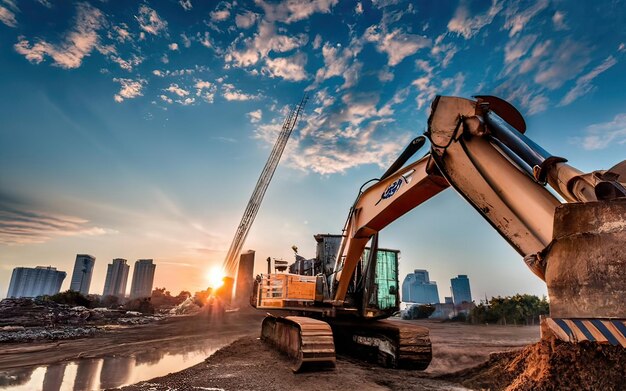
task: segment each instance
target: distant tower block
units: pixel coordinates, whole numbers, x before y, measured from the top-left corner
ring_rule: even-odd
[[[240,258],[237,275],[235,297],[236,302],[241,305],[247,303],[252,293],[254,281],[254,270],[255,250],[249,250],[240,254]]]

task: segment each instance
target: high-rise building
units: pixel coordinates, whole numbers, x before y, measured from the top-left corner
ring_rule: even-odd
[[[70,290],[78,292],[84,295],[88,295],[94,266],[95,264],[95,257],[87,254],[77,254],[74,267],[70,286]]]
[[[123,298],[125,295],[129,270],[129,266],[126,259],[116,258],[107,267],[107,271],[104,288],[103,296],[107,296],[111,295]]]
[[[459,276],[451,279],[451,288],[454,305],[460,304],[464,302],[471,303],[472,301],[469,280],[467,275],[457,275]]]
[[[439,303],[438,289],[435,281],[429,281],[429,275],[427,270],[417,269],[413,273],[409,273],[405,278],[402,285],[402,301],[407,302],[427,304],[432,304]]]
[[[66,276],[66,272],[59,271],[54,267],[37,266],[36,268],[18,267],[13,270],[8,292],[6,296],[10,298],[29,297],[35,297],[43,295],[53,295],[59,293],[62,283]]]
[[[155,271],[156,265],[154,264],[152,259],[141,259],[136,261],[134,268],[130,298],[137,298],[150,297],[151,295]]]

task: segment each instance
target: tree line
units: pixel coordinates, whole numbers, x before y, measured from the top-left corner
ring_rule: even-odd
[[[490,324],[513,325],[534,325],[539,323],[539,316],[549,314],[549,303],[544,295],[541,299],[534,295],[524,294],[517,294],[513,296],[499,297],[492,297],[488,302],[482,302],[470,311],[467,321],[473,324]]]

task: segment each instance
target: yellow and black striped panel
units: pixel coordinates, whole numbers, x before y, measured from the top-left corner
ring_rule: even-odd
[[[572,342],[588,341],[602,343],[607,343],[616,346],[621,346],[626,348],[626,320],[622,319],[573,319],[545,318],[546,324],[557,338],[565,341]]]

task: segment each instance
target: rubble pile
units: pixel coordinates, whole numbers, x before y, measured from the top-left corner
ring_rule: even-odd
[[[587,342],[575,344],[553,340],[543,340],[518,351],[491,354],[489,361],[479,366],[441,377],[459,383],[468,388],[516,391],[567,389],[581,389],[614,390],[623,389],[624,373],[626,373],[626,350],[620,346],[603,345]]]
[[[72,306],[61,304],[48,300],[24,298],[0,300],[0,342],[22,342],[40,340],[54,340],[79,338],[91,336],[104,331],[100,326],[109,325],[138,325],[154,322],[164,318],[160,316],[146,316],[139,312],[120,309],[97,308],[91,309],[81,306]]]
[[[200,312],[200,308],[194,301],[190,296],[185,301],[171,309],[170,312],[171,315],[183,315],[196,314]]]
[[[18,326],[8,326],[0,329],[0,343],[19,343],[46,340],[60,340],[90,337],[92,337],[105,331],[99,327],[74,327],[70,328],[66,327],[58,328],[46,328],[40,327],[26,328],[22,327],[20,330]]]

